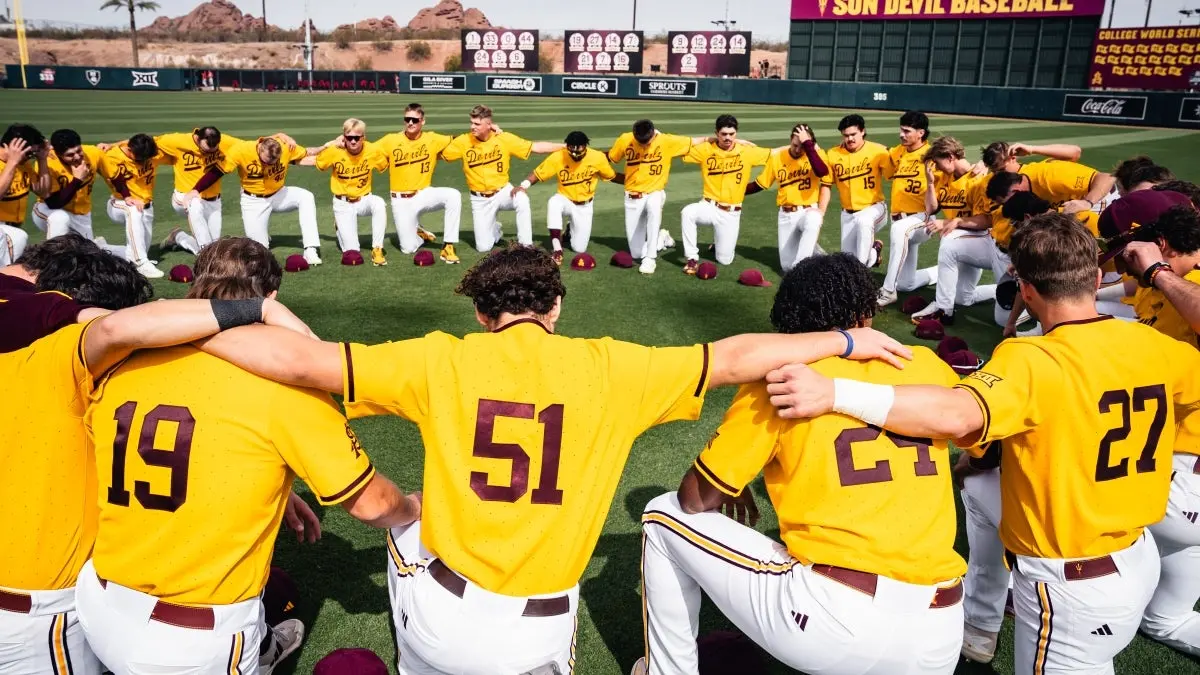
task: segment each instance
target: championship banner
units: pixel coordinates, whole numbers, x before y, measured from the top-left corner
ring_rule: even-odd
[[[642,31],[573,31],[569,30],[564,32],[564,73],[585,73],[589,72],[608,73],[642,73],[644,39]]]
[[[1145,28],[1100,30],[1095,41],[1088,83],[1091,88],[1158,90],[1188,90],[1200,87],[1200,27],[1151,27]]]
[[[537,72],[539,68],[539,34],[537,30],[497,29],[461,29],[461,65],[463,70],[485,72],[511,70]]]
[[[1102,16],[1106,0],[792,0],[791,20],[836,20],[840,19],[889,20],[973,19],[997,19]]]
[[[726,76],[748,76],[750,72],[750,54],[751,32],[692,31],[680,32],[668,32],[668,46],[667,73],[673,75]]]

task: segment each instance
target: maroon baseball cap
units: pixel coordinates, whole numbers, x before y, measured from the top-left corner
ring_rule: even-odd
[[[262,602],[264,606],[266,623],[270,626],[275,626],[289,618],[295,609],[299,599],[297,586],[288,573],[278,566],[272,566],[262,596]]]
[[[945,335],[944,326],[940,321],[928,319],[923,320],[916,324],[915,334],[918,338],[926,340],[941,340]]]
[[[430,266],[434,265],[435,260],[432,251],[423,249],[416,252],[413,257],[413,264],[420,267]]]
[[[937,353],[944,361],[952,353],[957,351],[970,349],[967,343],[963,338],[956,336],[947,336],[940,341],[937,347]]]
[[[626,251],[618,251],[613,254],[609,264],[623,268],[632,268],[634,265],[634,261],[630,253]]]
[[[194,278],[193,270],[186,264],[180,264],[172,267],[169,273],[169,279],[174,282],[186,283],[190,283]]]
[[[979,370],[983,365],[984,361],[973,352],[967,349],[962,349],[951,353],[943,357],[943,360],[950,365],[955,372],[961,375],[965,375]]]
[[[287,257],[285,261],[285,270],[289,272],[297,272],[304,271],[309,269],[309,265],[302,255],[296,254],[292,254]]]
[[[355,250],[349,250],[344,252],[341,261],[341,265],[352,266],[362,265],[364,261],[363,257],[359,251]]]
[[[335,650],[318,661],[314,668],[313,675],[388,675],[388,669],[383,660],[371,650],[363,648],[344,648]]]
[[[596,265],[596,262],[593,256],[585,252],[577,254],[572,260],[570,266],[570,267],[575,270],[585,271],[594,269]]]
[[[1102,247],[1099,264],[1104,264],[1121,253],[1132,238],[1133,231],[1140,226],[1155,222],[1165,211],[1176,205],[1185,205],[1191,203],[1187,196],[1173,191],[1161,191],[1152,189],[1132,192],[1113,202],[1101,213],[1098,224],[1098,229]]]
[[[705,261],[699,264],[696,270],[696,278],[703,280],[709,280],[715,278],[718,273],[718,269],[714,263]]]
[[[769,287],[773,284],[766,280],[760,270],[752,268],[743,271],[739,276],[738,282],[743,285],[761,287]]]
[[[928,306],[928,301],[920,295],[914,295],[905,299],[901,306],[902,313],[908,315],[912,315]]]
[[[753,641],[738,631],[726,630],[717,630],[700,636],[697,641],[698,672],[702,675],[766,675],[768,671],[763,652]]]

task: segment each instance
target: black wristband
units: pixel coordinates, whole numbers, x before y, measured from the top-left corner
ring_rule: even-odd
[[[1156,271],[1163,268],[1169,268],[1169,264],[1164,261],[1159,261],[1150,265],[1143,272],[1140,279],[1140,282],[1143,287],[1149,288],[1153,287],[1152,281]]]
[[[222,300],[214,299],[210,300],[213,314],[218,323],[219,330],[223,331],[233,328],[260,322],[262,318],[262,310],[264,298],[260,298],[232,300]]]

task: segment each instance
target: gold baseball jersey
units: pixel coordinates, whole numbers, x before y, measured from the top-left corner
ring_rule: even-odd
[[[974,176],[970,171],[955,179],[952,175],[936,171],[934,188],[937,193],[938,204],[946,219],[964,218],[987,213],[991,203],[986,197],[986,185],[991,175]]]
[[[619,136],[608,152],[608,158],[613,164],[625,161],[625,189],[629,192],[642,194],[664,190],[668,181],[672,158],[687,155],[692,146],[691,138],[678,135],[659,133],[644,145],[637,142],[631,132],[625,132]]]
[[[219,167],[222,172],[227,173],[237,170],[244,191],[256,196],[269,196],[279,191],[284,186],[289,166],[305,158],[307,154],[305,148],[299,146],[291,147],[281,143],[282,151],[281,157],[273,164],[264,166],[258,154],[258,145],[262,138],[252,141],[243,141],[234,145],[225,153],[225,157]]]
[[[81,145],[87,166],[91,169],[88,177],[77,191],[71,201],[63,207],[66,211],[78,215],[86,215],[92,212],[92,193],[96,176],[103,154],[95,145]],[[61,190],[75,179],[71,169],[63,164],[52,150],[47,159],[48,172],[51,178],[51,192]]]
[[[29,195],[31,191],[33,182],[37,177],[37,171],[31,161],[25,161],[17,168],[8,189],[0,199],[0,223],[10,223],[20,225],[24,220]],[[0,173],[5,169],[6,163],[0,159]]]
[[[364,142],[364,148],[356,155],[352,155],[345,148],[329,147],[323,150],[316,156],[315,163],[316,168],[323,171],[331,169],[330,180],[330,189],[334,196],[343,196],[352,199],[357,199],[372,193],[372,170],[382,172],[388,169],[388,159],[374,143]]]
[[[160,152],[145,162],[139,163],[124,153],[125,144],[114,145],[101,157],[100,171],[114,196],[120,197],[114,182],[123,180],[130,196],[148,203],[153,199],[157,166],[172,164],[174,160]]]
[[[1029,178],[1031,191],[1041,198],[1050,202],[1055,209],[1059,208],[1066,202],[1084,198],[1087,194],[1092,180],[1098,172],[1094,169],[1075,162],[1055,160],[1045,160],[1021,165],[1019,172]],[[995,240],[1003,247],[1007,247],[1011,239],[1012,223],[1001,215],[1001,205],[995,203],[992,208],[992,229]],[[1098,231],[1098,225],[1089,227],[1094,232]]]
[[[799,158],[793,157],[788,147],[772,151],[763,169],[757,177],[757,184],[765,190],[778,183],[779,187],[776,200],[777,206],[813,206],[818,203],[821,186],[832,187],[833,181],[831,172],[819,178],[813,172],[808,156],[802,152]],[[829,161],[824,149],[817,149],[818,156],[829,166]]]
[[[1139,322],[1151,327],[1167,336],[1196,348],[1200,348],[1200,338],[1187,321],[1160,290],[1139,286],[1133,297],[1133,305]],[[1176,432],[1175,451],[1200,456],[1200,414],[1192,414],[1181,419]],[[1200,271],[1191,271],[1184,277],[1193,283],[1200,283]]]
[[[442,157],[448,161],[456,161],[462,159],[468,190],[475,192],[493,192],[499,190],[509,184],[509,172],[511,168],[511,157],[516,156],[521,159],[527,159],[532,152],[532,142],[505,131],[499,134],[492,133],[486,141],[479,141],[472,133],[464,133],[454,138],[442,152]]]
[[[288,495],[295,476],[305,481],[323,505],[337,504],[357,493],[375,472],[352,430],[329,395],[261,379],[188,345],[175,348],[137,352],[99,381],[86,417],[96,445],[100,506],[99,527],[93,559],[99,577],[181,605],[226,605],[253,598],[263,590]]]
[[[195,129],[190,133],[172,133],[154,137],[161,153],[172,158],[174,166],[174,188],[177,192],[186,193],[192,190],[197,183],[211,168],[220,166],[231,148],[243,140],[223,133],[217,151],[205,153],[201,151],[193,135],[200,130]],[[204,198],[220,197],[221,192],[220,182],[216,182],[199,195]]]
[[[5,526],[0,529],[0,545],[5,553],[0,558],[0,587],[31,591],[73,588],[79,571],[90,556],[96,532],[96,467],[83,417],[93,382],[84,359],[83,341],[87,328],[80,324],[70,324],[18,351],[0,354],[0,377],[4,383],[0,419],[6,438],[0,445],[0,494],[7,496]]]
[[[928,145],[924,143],[919,147],[911,152],[902,145],[898,145],[890,149],[884,175],[891,180],[891,212],[912,214],[925,212],[925,193],[929,186],[925,168],[925,155],[928,151]]]
[[[690,151],[683,158],[684,163],[700,164],[704,198],[723,204],[738,205],[744,201],[745,190],[752,167],[767,164],[772,149],[755,146],[736,144],[729,150],[723,150],[713,141],[692,146]]]
[[[578,584],[599,537],[632,443],[648,427],[678,419],[697,420],[707,387],[708,346],[653,348],[607,339],[579,339],[552,335],[537,321],[526,319],[511,322],[496,332],[471,334],[461,339],[438,331],[421,338],[372,346],[344,345],[345,406],[350,418],[379,414],[399,415],[418,424],[426,448],[423,486],[422,543],[454,570],[489,591],[515,597],[561,592]],[[573,363],[570,374],[562,372],[562,363]]]
[[[884,201],[883,188],[883,169],[888,160],[888,149],[881,144],[867,140],[856,152],[849,152],[841,144],[828,151],[827,156],[834,182],[838,189],[840,202],[843,209],[849,211],[858,211]]]
[[[390,190],[396,192],[412,192],[421,190],[430,186],[439,155],[451,142],[451,137],[434,132],[424,131],[415,139],[410,139],[403,133],[391,133],[378,140],[376,144],[389,160]]]
[[[966,572],[966,562],[955,552],[956,520],[947,441],[899,436],[841,414],[828,414],[806,420],[783,420],[776,415],[764,382],[742,385],[718,429],[693,466],[715,487],[730,496],[737,496],[761,471],[780,524],[781,537],[791,555],[805,564],[826,564],[874,573],[912,584],[931,585],[955,579]],[[901,371],[879,361],[865,362],[826,358],[811,366],[822,375],[886,384],[935,385],[951,386],[959,381],[953,370],[928,348],[913,347],[914,359]],[[890,516],[896,513],[909,514],[902,519]]]
[[[599,179],[610,180],[615,177],[615,171],[603,152],[588,148],[582,160],[576,162],[565,148],[548,156],[533,172],[541,182],[556,178],[558,182],[558,193],[575,202],[587,202],[594,198]]]
[[[1140,536],[1144,527],[1162,520],[1168,497],[1176,423],[1200,405],[1200,351],[1141,324],[1105,317],[1057,325],[1042,337],[1005,339],[996,349],[990,362],[957,385],[975,396],[983,415],[983,428],[969,440],[980,445],[1002,439],[1001,503],[1000,537],[1007,549],[1015,554],[1052,559],[1099,557],[1128,547]],[[980,455],[980,446],[967,450]]]

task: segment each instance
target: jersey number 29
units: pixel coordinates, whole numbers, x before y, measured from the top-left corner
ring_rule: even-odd
[[[494,459],[505,459],[511,461],[511,473],[508,485],[492,485],[487,472],[471,471],[470,483],[472,489],[483,501],[516,502],[529,490],[530,456],[520,445],[513,443],[497,443],[493,438],[496,419],[502,417],[531,420],[535,418],[535,404],[479,399],[473,446],[473,456]],[[532,491],[531,502],[535,504],[562,505],[563,493],[557,486],[562,441],[564,404],[551,404],[536,414],[537,421],[545,427],[539,483]]]

